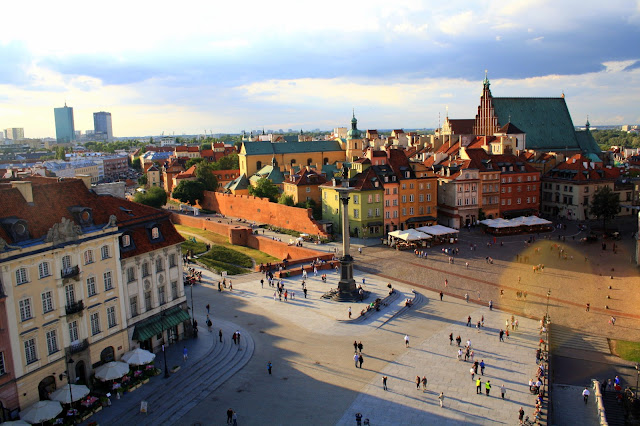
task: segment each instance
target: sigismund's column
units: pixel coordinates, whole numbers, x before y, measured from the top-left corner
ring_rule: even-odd
[[[348,211],[349,193],[354,190],[349,185],[349,178],[343,178],[342,183],[342,187],[336,188],[342,205],[342,236],[343,240],[342,244],[343,254],[340,260],[340,279],[338,285],[338,292],[333,296],[333,300],[340,301],[353,301],[358,300],[359,295],[353,275],[353,258],[349,253],[350,243],[350,239],[348,215]]]

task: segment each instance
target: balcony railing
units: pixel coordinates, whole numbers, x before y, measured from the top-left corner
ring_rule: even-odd
[[[79,266],[77,265],[72,267],[67,268],[63,268],[61,271],[61,275],[62,279],[75,277],[79,275]]]
[[[66,315],[71,315],[80,312],[85,309],[84,308],[84,304],[82,300],[80,300],[66,305],[65,309],[66,311]]]
[[[77,341],[71,343],[71,345],[67,348],[68,350],[69,355],[77,353],[82,351],[88,348],[89,344],[88,339],[85,339]]]

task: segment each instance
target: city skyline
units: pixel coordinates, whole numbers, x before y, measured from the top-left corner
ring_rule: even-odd
[[[56,135],[51,109],[65,103],[75,108],[76,129],[93,129],[93,111],[110,111],[117,119],[117,136],[169,134],[236,133],[254,128],[328,129],[347,126],[354,107],[361,128],[435,128],[448,112],[451,118],[474,118],[486,68],[495,96],[508,97],[530,96],[557,97],[564,93],[575,125],[580,126],[589,118],[592,125],[640,123],[640,114],[634,104],[640,93],[640,1],[612,1],[603,6],[597,2],[555,4],[546,1],[488,2],[481,7],[457,1],[445,4],[407,1],[390,6],[382,2],[328,2],[303,9],[289,2],[212,5],[195,1],[170,12],[127,4],[128,14],[120,13],[125,3],[116,1],[104,18],[126,31],[96,32],[90,21],[80,18],[84,12],[81,3],[63,10],[75,25],[44,32],[48,23],[63,11],[45,3],[37,16],[16,1],[8,6],[7,14],[30,17],[37,31],[20,31],[20,20],[10,21],[0,38],[0,54],[14,66],[0,70],[0,128],[23,127],[27,137],[44,137]]]

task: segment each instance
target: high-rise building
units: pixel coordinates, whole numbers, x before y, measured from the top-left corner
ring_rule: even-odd
[[[93,114],[94,122],[94,126],[95,134],[99,134],[107,140],[112,140],[113,136],[112,129],[112,122],[111,113],[102,111]]]
[[[65,106],[60,108],[54,108],[55,123],[56,129],[56,141],[59,143],[68,143],[75,140],[75,131],[73,111],[73,107],[68,107],[65,102]]]
[[[6,135],[6,139],[17,140],[25,139],[24,138],[24,128],[9,128],[5,130]]]

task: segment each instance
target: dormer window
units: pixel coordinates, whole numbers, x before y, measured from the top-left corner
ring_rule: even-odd
[[[69,209],[77,223],[84,227],[93,225],[92,209],[85,207],[80,206],[70,207]]]
[[[152,239],[156,239],[159,238],[160,234],[158,227],[156,226],[157,227],[153,227],[151,231],[152,237]]]
[[[125,234],[126,235],[123,235],[121,239],[123,248],[124,247],[128,247],[131,245],[131,241],[130,236]]]
[[[0,220],[0,222],[5,230],[10,236],[13,242],[19,242],[29,240],[30,236],[27,223],[25,220],[14,217],[8,217]]]

